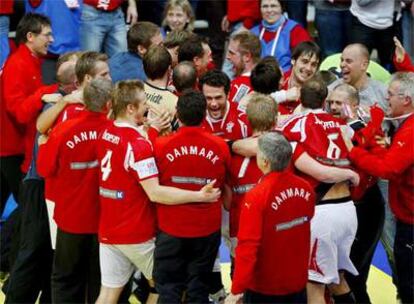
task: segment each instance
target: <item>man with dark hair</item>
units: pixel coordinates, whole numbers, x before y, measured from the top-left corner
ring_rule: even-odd
[[[196,89],[197,81],[197,76],[195,68],[192,62],[187,61],[183,61],[176,65],[173,70],[172,80],[175,88],[175,94],[180,95],[187,89]]]
[[[229,96],[229,101],[234,102],[238,102],[247,94],[251,91],[250,75],[252,70],[260,59],[261,51],[261,44],[260,39],[249,31],[245,31],[234,35],[230,39],[227,54],[227,59],[233,64],[233,70],[236,78],[232,80]]]
[[[37,14],[27,14],[20,21],[17,27],[16,33],[19,45],[16,51],[10,55],[5,64],[0,77],[0,105],[0,132],[1,136],[0,153],[1,187],[1,202],[0,211],[2,212],[11,193],[18,202],[19,183],[22,177],[22,172],[26,173],[30,163],[36,130],[35,125],[36,118],[43,106],[41,99],[43,94],[55,92],[57,85],[44,86],[41,74],[41,57],[45,56],[49,45],[53,42],[53,38],[49,19],[45,16]],[[17,220],[21,208],[17,208],[12,218]],[[12,238],[18,242],[19,231],[14,231]],[[13,253],[9,260],[11,265],[14,259]],[[19,225],[11,224],[16,230]],[[2,238],[6,238],[6,233],[2,233]],[[7,254],[2,254],[2,259],[6,258]],[[7,247],[3,244],[2,248]]]
[[[227,303],[235,303],[237,298],[241,298],[244,292],[243,303],[306,303],[305,291],[310,251],[310,222],[314,212],[315,195],[310,185],[303,179],[294,175],[288,167],[291,159],[292,149],[289,143],[281,134],[272,132],[261,136],[258,143],[257,165],[264,175],[257,185],[244,197],[240,219],[240,225],[236,250],[235,267],[231,293]]]
[[[208,65],[211,60],[211,50],[207,42],[202,39],[201,37],[197,36],[193,36],[188,39],[180,45],[178,52],[178,62],[187,61],[193,62],[196,69],[198,78],[200,78],[203,74],[207,72]]]
[[[217,254],[220,242],[221,208],[222,198],[213,203],[190,204],[178,206],[166,206],[157,204],[157,215],[159,231],[157,236],[154,257],[154,277],[157,290],[159,294],[159,303],[180,303],[185,292],[185,302],[194,303],[208,303],[209,279]],[[155,152],[157,163],[160,173],[160,184],[168,186],[176,186],[183,189],[194,190],[216,179],[216,187],[223,188],[226,174],[230,164],[230,153],[225,142],[203,130],[201,124],[206,114],[206,99],[200,92],[188,91],[179,97],[177,104],[177,117],[182,126],[174,135],[158,138],[155,144]]]
[[[242,98],[239,103],[238,108],[241,111],[245,111],[248,104],[253,93],[259,93],[263,94],[268,95],[279,90],[280,83],[283,76],[282,71],[275,57],[271,56],[267,56],[260,60],[259,62],[252,71],[251,74],[250,79],[253,91],[247,95]]]
[[[136,79],[144,81],[147,78],[144,72],[142,59],[145,54],[152,45],[160,45],[163,39],[161,35],[160,28],[156,25],[150,22],[142,22],[138,22],[131,26],[127,34],[128,50],[127,52],[119,52],[110,58],[109,63],[111,77],[115,83],[116,82],[121,80]]]
[[[249,131],[245,115],[237,109],[237,104],[228,101],[227,99],[230,87],[230,81],[226,74],[218,70],[212,70],[203,75],[199,82],[199,85],[207,101],[207,114],[203,123],[204,128],[228,141],[232,141],[249,136],[248,135]]]
[[[168,90],[167,86],[171,72],[171,55],[163,45],[155,45],[150,47],[146,54],[145,54],[143,63],[145,72],[148,78],[144,86],[149,108],[159,113],[166,111],[170,114],[171,122],[174,120],[176,110],[177,96]],[[150,112],[149,117],[153,114]],[[179,126],[175,125],[175,129]]]
[[[250,76],[252,88],[255,92],[270,95],[271,93],[279,90],[280,81],[283,77],[282,72],[277,61],[274,57],[268,56],[259,61],[259,62],[252,71]]]
[[[53,179],[54,187],[65,190],[58,196],[54,197],[56,205],[54,214],[54,218],[58,227],[55,253],[52,274],[52,302],[56,303],[81,302],[93,303],[98,298],[100,283],[99,260],[97,235],[99,219],[99,163],[97,158],[96,145],[100,133],[109,121],[106,117],[111,99],[112,89],[112,83],[106,79],[96,79],[87,84],[83,92],[86,110],[81,113],[77,118],[63,122],[53,129],[49,136],[41,136],[37,164],[38,173],[43,177]]]
[[[21,186],[20,195],[20,199],[23,203],[21,233],[24,237],[20,241],[16,260],[10,272],[10,277],[5,292],[6,296],[5,303],[34,303],[41,293],[40,302],[45,303],[50,303],[51,299],[50,280],[53,256],[49,232],[49,225],[47,208],[44,195],[45,189],[43,180],[38,174],[36,168],[36,162],[38,150],[38,145],[36,140],[32,152],[32,160],[28,172],[25,177]],[[64,56],[67,58],[59,60],[59,64],[57,72],[61,81],[69,80],[73,83],[76,79],[74,69],[75,64],[72,60],[71,56]],[[75,87],[59,82],[59,92],[64,93],[70,93]],[[44,109],[51,106],[51,104],[44,104]],[[36,139],[40,135],[38,132]],[[66,79],[68,75],[72,76]],[[64,73],[65,77],[61,77]]]
[[[292,114],[295,109],[300,103],[301,98],[300,91],[301,86],[308,80],[315,75],[319,67],[321,55],[320,47],[316,43],[309,41],[305,41],[296,46],[292,53],[292,67],[284,76],[284,80],[281,86],[282,91],[273,93],[272,96],[279,105],[279,111],[280,115],[287,115]]]

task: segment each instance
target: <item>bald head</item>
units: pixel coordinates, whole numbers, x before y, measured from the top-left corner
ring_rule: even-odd
[[[341,57],[341,63],[340,65],[343,77],[344,82],[353,86],[358,89],[364,84],[367,79],[366,73],[368,68],[369,62],[369,51],[364,45],[360,44],[349,44],[343,51]]]
[[[370,56],[368,48],[364,45],[360,43],[355,43],[353,44],[349,44],[349,45],[345,47],[344,52],[347,50],[348,51],[350,51],[361,59],[369,61],[369,58]]]
[[[173,70],[173,83],[175,87],[178,92],[183,92],[184,90],[194,88],[196,84],[197,78],[196,70],[192,62],[187,61],[183,61],[178,64]]]

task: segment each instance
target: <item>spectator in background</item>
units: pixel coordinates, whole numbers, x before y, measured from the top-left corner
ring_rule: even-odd
[[[393,45],[393,38],[395,31],[393,26],[394,12],[396,1],[356,0],[352,0],[350,11],[352,15],[352,22],[350,30],[351,35],[351,43],[359,43],[363,44],[368,48],[369,54],[375,49],[377,50],[380,64],[384,67],[389,70],[391,69]]]
[[[125,18],[121,6],[124,0],[108,0],[104,1],[98,0],[83,0],[83,3],[80,27],[80,39],[81,49],[88,51],[104,52],[110,57],[119,52],[123,52],[127,51],[127,46]],[[128,4],[126,22],[132,25],[137,22],[138,14],[136,4],[136,0],[128,0]]]
[[[252,33],[259,37],[262,43],[261,56],[262,57],[270,55],[276,57],[281,67],[284,72],[288,71],[291,67],[291,52],[300,42],[312,40],[311,38],[306,30],[296,22],[286,18],[283,14],[282,8],[279,0],[261,0],[260,8],[262,19],[261,23],[251,29]]]
[[[284,6],[289,18],[299,23],[303,28],[307,29],[307,22],[308,4],[308,0],[282,0],[282,5],[285,5]]]
[[[179,31],[184,30],[192,32],[194,28],[195,15],[192,8],[190,3],[186,0],[169,0],[166,4],[164,11],[164,19],[162,23],[161,32],[162,36],[165,38],[167,34],[171,31]]]
[[[414,31],[414,1],[412,0],[402,0],[402,24],[401,22],[402,28],[402,32],[403,44],[408,54],[412,57],[414,57],[414,39],[413,35]]]
[[[56,66],[59,55],[73,51],[77,51],[80,49],[79,34],[79,28],[81,13],[81,4],[80,0],[65,1],[45,0],[25,0],[25,7],[26,13],[31,12],[43,14],[49,17],[51,21],[54,41],[48,48],[48,55],[42,63],[42,75],[44,83],[49,84],[56,82]]]
[[[245,1],[231,0],[227,0],[227,15],[224,16],[222,22],[222,30],[225,32],[236,32],[244,30],[248,30],[252,28],[260,19],[259,2],[258,0]]]
[[[147,78],[144,71],[142,60],[148,49],[153,45],[158,45],[162,43],[162,38],[159,27],[153,23],[143,21],[145,22],[139,22],[131,26],[127,34],[128,47],[128,51],[118,53],[109,59],[109,64],[111,76],[114,83],[121,80],[137,79],[143,81]]]
[[[2,5],[0,7],[0,48],[1,52],[0,57],[0,69],[2,69],[3,65],[7,58],[10,52],[9,39],[8,37],[10,25],[10,19],[9,14],[10,16],[13,12],[13,4],[14,4],[13,0],[4,0],[3,2],[2,0]]]
[[[395,52],[393,58],[394,65],[397,71],[405,71],[414,72],[414,65],[409,55],[404,48],[399,40],[395,37],[394,38],[395,48]]]
[[[340,53],[349,42],[350,39],[349,34],[350,34],[349,29],[351,25],[352,16],[349,11],[350,1],[336,0],[337,1],[314,0],[315,12],[315,25],[318,32],[318,43],[322,51],[322,59],[336,53]]]

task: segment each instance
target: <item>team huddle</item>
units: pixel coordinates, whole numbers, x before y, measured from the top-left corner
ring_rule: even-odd
[[[329,82],[330,75],[318,72],[320,49],[314,42],[302,42],[292,51],[292,69],[285,76],[274,57],[259,58],[260,41],[250,32],[242,32],[231,37],[228,58],[234,62],[236,77],[232,82],[222,70],[200,69],[186,61],[171,69],[173,60],[165,45],[152,45],[143,57],[143,67],[149,80],[123,80],[113,83],[109,75],[108,56],[95,52],[76,52],[62,55],[57,62],[57,85],[44,87],[36,92],[38,117],[27,117],[20,113],[22,120],[36,121],[37,133],[28,174],[37,177],[36,182],[22,184],[27,200],[40,187],[46,201],[51,239],[54,250],[51,282],[53,303],[115,303],[128,299],[131,278],[140,276],[140,284],[147,284],[147,292],[141,300],[150,303],[206,303],[210,301],[232,303],[325,303],[330,296],[337,303],[355,303],[352,282],[363,268],[350,253],[358,240],[358,227],[362,218],[357,212],[358,202],[371,201],[373,193],[381,196],[377,184],[378,176],[390,180],[390,203],[401,227],[412,227],[413,145],[414,73],[396,73],[392,77],[385,102],[364,104],[350,78],[356,76],[345,72],[342,81]],[[219,249],[222,238],[231,251],[231,293],[226,296],[220,274]],[[397,273],[402,287],[398,290],[404,302],[412,296],[406,278],[412,276],[412,269],[401,270],[412,256],[412,252],[396,252]],[[343,65],[346,72],[347,56],[369,62],[367,49],[362,45],[352,44],[343,51]],[[384,131],[394,128],[389,121],[402,118],[391,145],[384,142]],[[238,61],[239,47],[246,55],[245,62]],[[193,43],[205,48],[204,41],[193,37]],[[41,27],[50,29],[49,23],[39,18]],[[23,45],[20,50],[21,56],[30,57]],[[174,85],[174,94],[167,90],[167,84]],[[387,120],[383,110],[389,107]],[[162,89],[156,83],[166,83]],[[12,68],[6,64],[5,73]]]

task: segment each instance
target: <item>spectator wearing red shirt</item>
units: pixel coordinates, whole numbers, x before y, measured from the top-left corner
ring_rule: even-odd
[[[156,246],[154,256],[154,277],[157,290],[159,294],[159,303],[181,303],[184,290],[187,303],[208,303],[209,285],[208,280],[214,265],[220,243],[221,211],[222,198],[212,203],[189,204],[173,206],[157,205],[157,216],[159,232],[156,239]],[[217,187],[223,188],[226,174],[230,165],[230,153],[224,140],[212,135],[201,128],[201,123],[206,114],[206,100],[202,94],[194,91],[190,91],[179,97],[177,105],[177,116],[181,126],[177,132],[170,136],[158,138],[155,145],[155,153],[158,167],[160,171],[160,184],[168,186],[178,186],[183,189],[195,190],[215,179]]]
[[[394,249],[397,276],[398,278],[397,287],[402,303],[412,303],[414,300],[414,284],[413,280],[414,258],[412,247],[414,240],[413,232],[414,228],[414,197],[413,193],[414,183],[414,106],[414,73],[396,73],[392,78],[388,90],[387,99],[389,104],[391,117],[398,122],[399,125],[394,136],[393,136],[391,145],[385,154],[381,155],[376,155],[360,147],[354,147],[350,152],[350,158],[355,165],[373,175],[389,180],[389,200],[391,209],[397,220],[396,234],[395,238]]]
[[[251,72],[252,70],[260,59],[261,47],[260,39],[248,31],[243,31],[231,37],[228,48],[226,59],[232,63],[235,77],[231,82],[230,90],[228,100],[231,102],[238,102],[252,90],[250,79]]]
[[[395,37],[394,38],[395,48],[395,52],[393,58],[393,62],[395,67],[398,71],[407,72],[414,72],[414,65],[409,55],[404,48],[399,40]]]
[[[238,245],[236,249],[235,269],[231,291],[231,295],[227,299],[226,303],[234,303],[244,294],[243,303],[306,303],[305,289],[308,277],[307,273],[310,253],[310,221],[314,213],[315,195],[311,186],[305,180],[294,175],[288,168],[292,153],[292,149],[288,141],[279,133],[268,133],[259,137],[259,151],[257,155],[257,164],[264,175],[257,185],[244,197],[238,236]]]
[[[55,206],[54,218],[58,227],[52,277],[52,302],[61,303],[80,302],[94,303],[98,297],[100,284],[98,241],[97,237],[99,220],[99,164],[97,156],[96,146],[100,133],[109,122],[106,116],[112,92],[112,85],[109,80],[95,79],[84,90],[84,98],[86,109],[75,119],[69,120],[60,124],[51,132],[49,137],[43,136],[39,139],[39,152],[37,162],[38,173],[45,178],[53,178],[55,187],[61,190],[60,196],[55,196]]]

